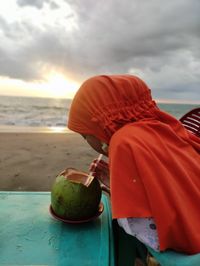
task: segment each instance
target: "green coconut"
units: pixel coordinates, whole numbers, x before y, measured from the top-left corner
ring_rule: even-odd
[[[72,220],[81,220],[89,218],[93,216],[97,213],[101,198],[102,190],[99,182],[97,179],[82,172],[79,172],[75,170],[67,170],[57,177],[52,187],[51,194],[51,206],[56,215],[65,219]]]

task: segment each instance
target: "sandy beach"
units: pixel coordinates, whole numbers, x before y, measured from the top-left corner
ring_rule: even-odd
[[[27,133],[9,132],[11,133],[2,132],[0,135],[0,190],[21,191],[49,191],[56,176],[59,173],[66,168],[71,167],[87,172],[91,161],[99,155],[96,152],[92,150],[82,137],[80,135],[73,133]]]

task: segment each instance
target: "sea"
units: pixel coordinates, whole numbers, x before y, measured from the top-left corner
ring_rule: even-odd
[[[69,111],[72,99],[43,98],[29,97],[2,96],[0,97],[0,132],[6,129],[9,131],[15,131],[15,129],[26,128],[33,130],[41,128],[65,129],[66,127]],[[186,113],[192,109],[200,106],[196,104],[157,103],[161,110],[163,110],[173,115],[178,119]]]

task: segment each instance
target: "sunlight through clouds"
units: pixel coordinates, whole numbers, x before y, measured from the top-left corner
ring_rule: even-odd
[[[187,1],[183,0],[166,1],[158,0],[145,1],[137,0],[129,1],[109,0],[105,1],[81,0],[7,0],[0,3],[0,76],[0,94],[18,94],[44,96],[45,92],[47,97],[65,97],[66,87],[70,98],[74,93],[76,84],[80,84],[86,79],[94,75],[103,74],[130,74],[137,75],[146,81],[151,88],[157,98],[166,98],[196,101],[200,99],[199,93],[200,81],[200,56],[199,49],[200,37],[199,33],[200,23],[199,15],[200,11],[200,1],[194,0]],[[65,83],[65,89],[63,89],[63,83]],[[54,87],[58,88],[56,93]],[[5,87],[5,77],[7,81]]]
[[[80,85],[74,81],[72,81],[68,79],[63,75],[59,73],[53,72],[47,76],[45,80],[38,82],[27,82],[20,80],[5,78],[0,78],[0,83],[1,85],[4,89],[1,94],[4,95],[13,95],[22,96],[24,95],[36,97],[43,97],[64,98],[73,98],[76,92]],[[28,95],[27,91],[29,91]]]
[[[59,98],[72,98],[79,87],[78,83],[71,81],[65,78],[65,76],[59,73],[53,72],[51,72],[47,77],[46,82],[41,83],[37,85],[37,86],[41,88],[41,91],[43,91],[48,94],[52,97]]]

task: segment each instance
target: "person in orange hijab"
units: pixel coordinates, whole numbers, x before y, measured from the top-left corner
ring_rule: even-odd
[[[169,249],[190,254],[195,254],[200,252],[200,141],[198,137],[187,131],[179,121],[170,115],[160,110],[151,96],[151,92],[147,85],[138,77],[130,75],[103,75],[93,77],[85,81],[76,94],[72,102],[69,115],[68,128],[84,136],[88,142],[95,150],[108,156],[109,162],[112,215],[127,232],[137,237],[140,241],[156,250],[163,251]],[[155,231],[149,239],[144,233],[143,228],[147,225]],[[109,148],[105,153],[105,144]],[[153,243],[150,242],[153,237]],[[151,231],[147,230],[147,234]]]

